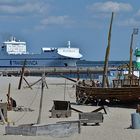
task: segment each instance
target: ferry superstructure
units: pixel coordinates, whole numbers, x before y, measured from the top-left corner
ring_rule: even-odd
[[[10,40],[8,40],[2,43],[2,44],[0,52],[0,67],[19,67],[23,66],[25,59],[26,61],[26,66],[29,67],[63,67],[76,66],[76,63],[82,56],[79,51],[79,48],[72,48],[70,45],[70,41],[68,41],[68,47],[58,48],[50,48],[44,47],[46,48],[41,48],[41,53],[37,54],[29,53],[27,51],[26,42],[18,41],[17,41],[15,37],[11,37]]]

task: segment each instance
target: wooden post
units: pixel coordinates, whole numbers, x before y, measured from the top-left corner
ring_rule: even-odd
[[[9,82],[8,91],[7,98],[7,102],[9,102],[10,94],[11,84]]]
[[[41,116],[42,108],[43,98],[44,86],[45,78],[45,74],[43,72],[42,79],[41,92],[40,105],[39,110],[39,114],[37,122],[37,124],[40,124],[41,120]]]
[[[111,20],[110,25],[108,36],[108,45],[106,49],[105,61],[104,66],[103,76],[102,85],[104,87],[109,86],[107,83],[108,80],[107,79],[108,65],[109,57],[110,49],[111,35],[112,28],[113,18],[114,13],[112,12]]]
[[[10,82],[8,88],[7,101],[7,108],[8,110],[12,110],[12,107],[10,101],[10,92],[11,86]]]
[[[77,67],[77,81],[79,81],[80,77],[79,67],[78,69]]]
[[[25,67],[26,63],[26,58],[25,60],[22,68],[21,75],[19,83],[18,89],[21,89],[21,86],[24,74]]]

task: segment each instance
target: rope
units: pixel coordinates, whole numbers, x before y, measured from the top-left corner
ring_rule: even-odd
[[[28,104],[28,108],[30,108],[32,104],[33,104],[36,99],[38,92],[40,84],[39,84],[37,89],[38,89],[36,92],[36,93],[33,99],[29,105]],[[22,115],[15,121],[14,122],[16,123],[20,121],[26,114],[28,112],[24,112],[23,115]]]

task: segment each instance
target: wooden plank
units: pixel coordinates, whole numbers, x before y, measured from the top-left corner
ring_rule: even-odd
[[[97,112],[101,110],[104,110],[104,113],[107,114],[106,108],[108,107],[106,106],[102,106],[92,111],[93,112]]]

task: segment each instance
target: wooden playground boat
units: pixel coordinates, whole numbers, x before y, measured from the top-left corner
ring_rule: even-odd
[[[114,103],[114,102],[118,103],[122,103],[135,102],[140,101],[140,87],[139,85],[127,86],[126,85],[119,87],[121,86],[107,87],[108,88],[102,87],[96,87],[85,85],[87,86],[85,86],[78,84],[76,86],[76,102],[82,104],[92,102],[92,103],[105,102]]]
[[[138,33],[134,30],[131,36],[130,51],[130,58],[128,74],[127,75],[123,75],[121,70],[118,77],[112,81],[112,86],[109,86],[108,77],[107,78],[108,64],[110,48],[111,33],[112,27],[113,18],[113,14],[112,12],[111,20],[108,37],[108,45],[106,49],[106,53],[105,58],[103,76],[102,85],[100,86],[96,85],[94,81],[91,81],[87,83],[84,79],[81,83],[81,81],[76,84],[76,102],[81,104],[88,103],[97,103],[101,102],[116,103],[122,103],[135,102],[140,101],[140,81],[139,77],[136,77],[133,73],[132,57],[132,53],[133,49],[132,50],[133,40],[133,36]]]

